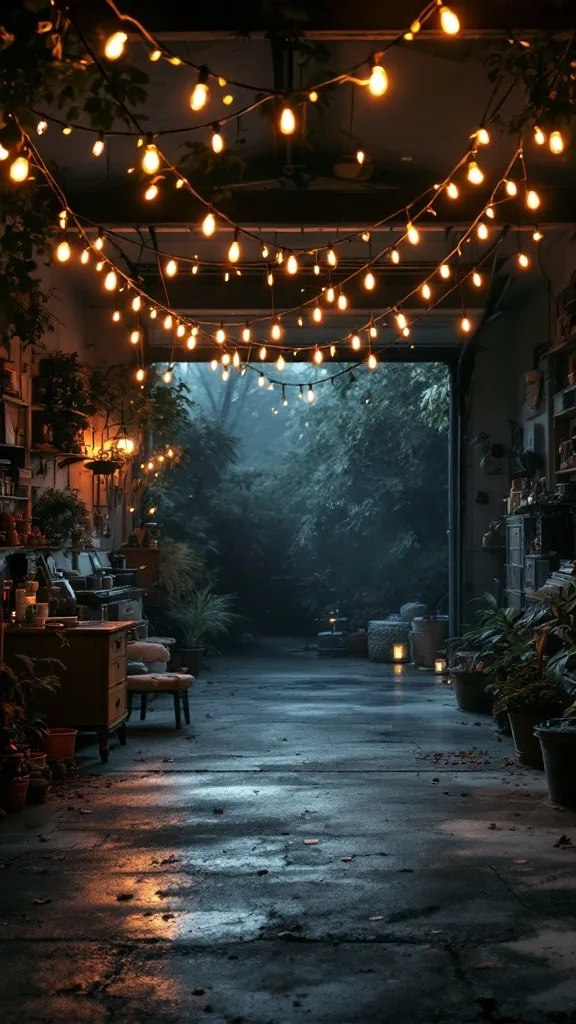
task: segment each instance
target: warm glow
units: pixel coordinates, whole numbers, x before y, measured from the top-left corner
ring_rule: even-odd
[[[360,349],[361,345],[361,341],[360,337],[356,334],[354,334],[351,339],[351,345],[352,349],[356,351]]]
[[[206,104],[208,96],[208,86],[206,82],[202,81],[198,81],[194,88],[190,98],[190,106],[193,111],[197,112],[203,109]]]
[[[358,164],[363,165],[365,161],[366,154],[362,148],[358,147],[356,151],[356,159]]]
[[[482,183],[484,179],[484,174],[475,160],[471,160],[468,164],[467,177],[470,182],[475,185],[478,185]]]
[[[376,281],[374,275],[371,271],[368,271],[365,276],[363,282],[364,288],[369,291],[371,291],[374,289]]]
[[[320,365],[323,361],[323,354],[321,350],[320,349],[316,349],[316,350],[313,357],[314,361],[317,365]]]
[[[296,121],[294,113],[290,107],[284,107],[282,110],[279,123],[280,132],[285,135],[293,135],[296,129]]]
[[[247,322],[244,328],[243,327],[242,336],[242,340],[245,342],[249,342],[251,338],[251,331],[249,326]]]
[[[535,242],[538,242],[542,240],[544,236],[542,232],[537,228],[533,231],[532,238]]]
[[[142,305],[142,298],[138,295],[132,299],[131,307],[134,312],[138,312]]]
[[[154,50],[149,52],[149,60],[152,62],[156,62],[160,59],[162,55],[162,51],[158,49],[154,49]]]
[[[104,242],[104,238],[100,233],[95,240],[94,244],[94,248],[99,251],[103,250]]]
[[[337,264],[337,258],[334,248],[330,247],[327,252],[326,256],[327,262],[330,266],[335,267]]]
[[[378,333],[378,329],[373,321],[370,323],[369,330],[369,336],[372,338],[376,338]]]
[[[320,267],[317,261],[316,261],[313,267],[313,272],[317,277],[320,273]]]
[[[240,257],[240,246],[238,240],[235,238],[232,242],[229,248],[228,253],[228,258],[231,263],[237,263]]]
[[[448,7],[444,5],[440,7],[440,24],[443,32],[449,35],[456,35],[460,29],[460,23],[456,14]]]
[[[172,277],[176,275],[178,267],[176,260],[170,259],[165,267],[165,273],[168,277]]]
[[[517,195],[517,185],[515,181],[511,180],[505,180],[505,189],[508,196],[513,197]]]
[[[154,174],[159,170],[160,164],[160,157],[156,145],[153,143],[148,143],[146,147],[143,155],[141,165],[144,172],[150,174]]]
[[[393,659],[396,662],[404,661],[406,659],[407,651],[406,645],[402,644],[394,644],[392,653]]]
[[[479,144],[484,145],[488,145],[490,142],[490,135],[487,129],[483,127],[484,128],[480,128],[476,134],[476,139]]]
[[[313,311],[313,320],[317,323],[321,323],[323,316],[321,307],[318,305],[316,305]]]
[[[315,395],[314,390],[312,385],[309,385],[308,388],[307,395],[307,399],[310,404],[313,404],[315,400]]]
[[[267,259],[269,255],[269,250],[268,246],[264,243],[261,248],[261,255],[263,259]]]
[[[315,103],[318,101],[319,96],[317,91],[316,90],[312,90],[309,94],[309,98],[310,102]]]
[[[399,251],[395,248],[393,248],[390,253],[391,262],[395,264],[399,264],[400,260],[400,256]]]
[[[538,193],[534,190],[528,190],[526,197],[526,204],[529,209],[534,210],[538,209],[540,205],[540,198]]]
[[[209,237],[213,235],[216,227],[216,223],[214,215],[211,212],[207,214],[202,223],[202,231],[205,236]]]
[[[271,328],[271,335],[272,339],[277,341],[281,339],[282,333],[282,329],[280,324],[278,321],[274,321]]]
[[[453,199],[457,199],[459,195],[459,191],[457,185],[451,181],[446,187],[446,191],[448,196]]]
[[[441,674],[445,672],[447,667],[445,659],[441,658],[436,658],[434,664],[434,669],[436,674]]]
[[[519,252],[517,256],[517,263],[522,269],[526,269],[530,263],[529,258],[525,253]]]
[[[28,178],[29,172],[29,162],[26,156],[20,155],[11,163],[9,171],[9,175],[12,180],[17,183],[22,183]]]
[[[130,337],[130,342],[135,345],[139,343],[140,339],[140,334],[139,330],[136,329],[131,332]]]
[[[446,264],[442,264],[439,269],[440,274],[443,279],[447,279],[450,277],[451,273],[450,267]]]
[[[490,219],[494,219],[495,217],[495,212],[493,208],[494,207],[488,206],[490,207],[487,207],[485,212],[487,217]]]
[[[544,132],[540,128],[536,126],[534,130],[534,140],[537,145],[544,145],[546,141],[546,136]]]
[[[95,157],[99,157],[104,152],[105,144],[104,138],[101,134],[94,143],[92,148],[92,152]]]
[[[71,251],[69,243],[65,239],[58,244],[56,251],[56,257],[59,262],[64,262],[68,261],[71,255]]]
[[[36,129],[38,135],[42,135],[47,131],[48,127],[48,122],[44,119],[40,119],[37,124]]]
[[[135,441],[131,438],[127,436],[122,436],[115,439],[115,445],[117,449],[124,452],[125,454],[130,455],[135,451],[136,445]]]
[[[486,224],[481,221],[477,226],[477,237],[481,240],[487,240],[489,233],[488,228]]]
[[[474,271],[472,275],[472,282],[474,286],[478,288],[482,287],[483,282],[481,274],[477,271]]]
[[[422,297],[426,300],[430,300],[432,294],[431,289],[428,283],[423,283],[421,290]]]
[[[372,353],[371,352],[368,358],[367,363],[369,369],[375,369],[377,366],[377,360],[376,356]]]
[[[0,161],[3,161],[7,159],[9,155],[9,150],[7,150],[0,142]]]
[[[174,375],[172,371],[169,367],[164,373],[162,378],[165,384],[170,384]],[[152,514],[154,510],[151,509],[149,514]]]
[[[211,145],[212,149],[215,154],[219,154],[223,152],[224,146],[224,140],[222,135],[219,129],[219,127],[215,127],[212,136],[211,141]]]
[[[226,340],[226,334],[222,324],[216,332],[215,339],[218,344],[223,344]]]
[[[283,371],[285,367],[285,360],[281,353],[277,358],[276,365],[276,366],[279,371]]]
[[[145,378],[145,372],[143,368],[139,368],[136,373],[136,377],[137,381],[142,382]]]
[[[340,293],[337,300],[337,305],[340,310],[343,311],[348,307],[348,301],[347,297],[344,293]]]
[[[176,336],[179,337],[183,337],[186,332],[186,327],[184,323],[179,323],[176,330]]]
[[[119,322],[120,320],[120,314],[119,310],[116,309],[113,313],[113,314],[112,318],[114,322]]]
[[[273,274],[270,270],[267,274],[267,282],[268,286],[272,287],[274,283],[274,276]]]
[[[413,245],[418,245],[420,238],[418,230],[409,222],[407,226],[406,232],[409,242]]]
[[[376,97],[380,97],[386,93],[388,86],[388,77],[386,72],[382,65],[376,63],[372,68],[368,84],[368,88],[371,94]]]
[[[548,143],[549,141],[549,148],[551,152],[556,155],[561,154],[564,150],[565,146],[564,139],[561,132],[559,130],[555,130],[550,133]]]
[[[400,329],[404,329],[407,325],[407,320],[405,315],[401,312],[396,315],[396,321],[397,325]]]
[[[195,348],[196,344],[196,338],[192,335],[191,334],[188,338],[186,343],[189,350],[193,350]]]
[[[159,191],[157,186],[154,184],[149,185],[144,194],[145,200],[149,201],[153,201],[157,196]]]
[[[335,291],[333,287],[329,286],[325,293],[326,299],[330,303],[334,302],[335,298]]]
[[[117,31],[110,36],[106,41],[104,48],[104,54],[108,60],[116,60],[123,54],[128,36],[124,31]]]
[[[81,254],[80,258],[80,262],[85,265],[89,262],[90,257],[90,253],[89,249],[84,249]]]
[[[460,322],[460,329],[465,333],[469,333],[471,329],[471,323],[468,317],[464,316]]]
[[[104,286],[106,290],[111,291],[115,290],[117,286],[117,275],[114,270],[110,270],[106,275],[104,282]]]
[[[259,351],[259,357],[262,361],[266,360],[267,354],[267,350],[265,346],[262,346]]]
[[[299,267],[297,259],[295,255],[291,254],[288,258],[286,264],[286,271],[291,275],[297,274]]]

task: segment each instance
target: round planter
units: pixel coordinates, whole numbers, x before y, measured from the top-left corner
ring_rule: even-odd
[[[200,674],[203,658],[204,648],[193,648],[191,649],[181,649],[179,652],[181,659],[182,671],[186,670],[190,674],[196,677]]]
[[[576,807],[576,719],[571,718],[565,719],[554,718],[541,723],[535,730],[541,745],[548,789],[551,801],[567,807]]]
[[[414,660],[417,666],[427,668],[434,668],[434,664],[438,650],[444,647],[448,628],[448,621],[447,616],[440,616],[433,619],[422,617],[415,617],[411,623]]]
[[[0,804],[7,812],[14,813],[20,811],[24,808],[29,784],[29,776],[14,778],[1,789],[0,794]]]
[[[26,796],[26,804],[42,804],[46,802],[50,788],[50,783],[45,779],[31,779]]]
[[[369,660],[379,663],[393,663],[393,645],[398,644],[404,644],[408,653],[410,649],[410,625],[398,617],[385,620],[372,620],[368,622],[367,647]]]
[[[426,604],[417,602],[409,602],[400,607],[400,615],[402,619],[407,622],[410,622],[417,617],[425,617],[428,612],[428,607]]]
[[[492,714],[493,696],[486,689],[490,679],[482,672],[455,672],[451,673],[454,683],[454,690],[458,707],[462,711],[474,714]]]
[[[77,730],[65,728],[49,728],[45,736],[43,743],[43,747],[46,754],[49,759],[58,760],[65,760],[74,758],[74,753]]]
[[[540,769],[544,768],[541,745],[538,737],[534,735],[534,729],[546,718],[546,713],[509,712],[510,725],[519,763],[526,766]]]

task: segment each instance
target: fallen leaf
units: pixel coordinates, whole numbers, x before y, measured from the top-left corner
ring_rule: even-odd
[[[134,894],[130,893],[121,893],[123,894],[118,894],[116,898],[117,901],[122,902],[130,901],[134,898]]]
[[[319,839],[313,838],[315,839],[305,839],[304,842],[305,845],[315,845],[319,843]]]
[[[176,916],[172,913],[166,913],[162,915],[162,920],[167,921],[172,919]]]
[[[31,902],[35,905],[43,905],[51,903],[51,899],[49,898],[36,898]]]
[[[263,876],[269,874],[268,869],[261,869],[257,871],[258,876]]]
[[[220,815],[224,813],[224,809],[222,808],[214,808],[213,810],[213,814],[218,815]]]
[[[572,846],[572,841],[570,837],[564,834],[559,837],[559,839],[554,844],[554,848],[564,847],[568,847]]]
[[[513,863],[519,865],[523,865],[528,863],[528,860],[523,858],[518,858],[514,859]]]
[[[350,863],[354,861],[354,857],[350,856],[345,857],[341,858],[341,861],[345,863]]]

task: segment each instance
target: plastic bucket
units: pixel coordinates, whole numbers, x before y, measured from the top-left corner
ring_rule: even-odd
[[[43,743],[44,750],[50,760],[65,760],[73,758],[77,733],[77,729],[59,728],[49,728],[45,736]]]
[[[454,690],[458,707],[462,711],[474,714],[492,714],[493,696],[485,689],[489,682],[489,678],[481,672],[456,672],[449,673],[454,683]]]
[[[565,719],[556,718],[545,721],[534,730],[541,744],[545,772],[550,799],[555,803],[570,807],[576,807],[576,719],[572,718]]]

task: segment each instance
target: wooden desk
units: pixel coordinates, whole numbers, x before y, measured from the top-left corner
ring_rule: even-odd
[[[6,628],[4,634],[4,654],[6,662],[18,671],[19,663],[15,655],[24,654],[32,658],[56,658],[65,665],[65,670],[55,669],[55,673],[61,678],[61,686],[55,694],[44,694],[37,708],[46,715],[48,726],[76,728],[80,730],[94,731],[98,734],[100,755],[103,762],[108,761],[110,732],[118,731],[120,742],[124,745],[126,738],[125,720],[127,716],[126,659],[127,634],[133,623],[129,621],[85,622],[75,627],[56,631],[25,626]]]

